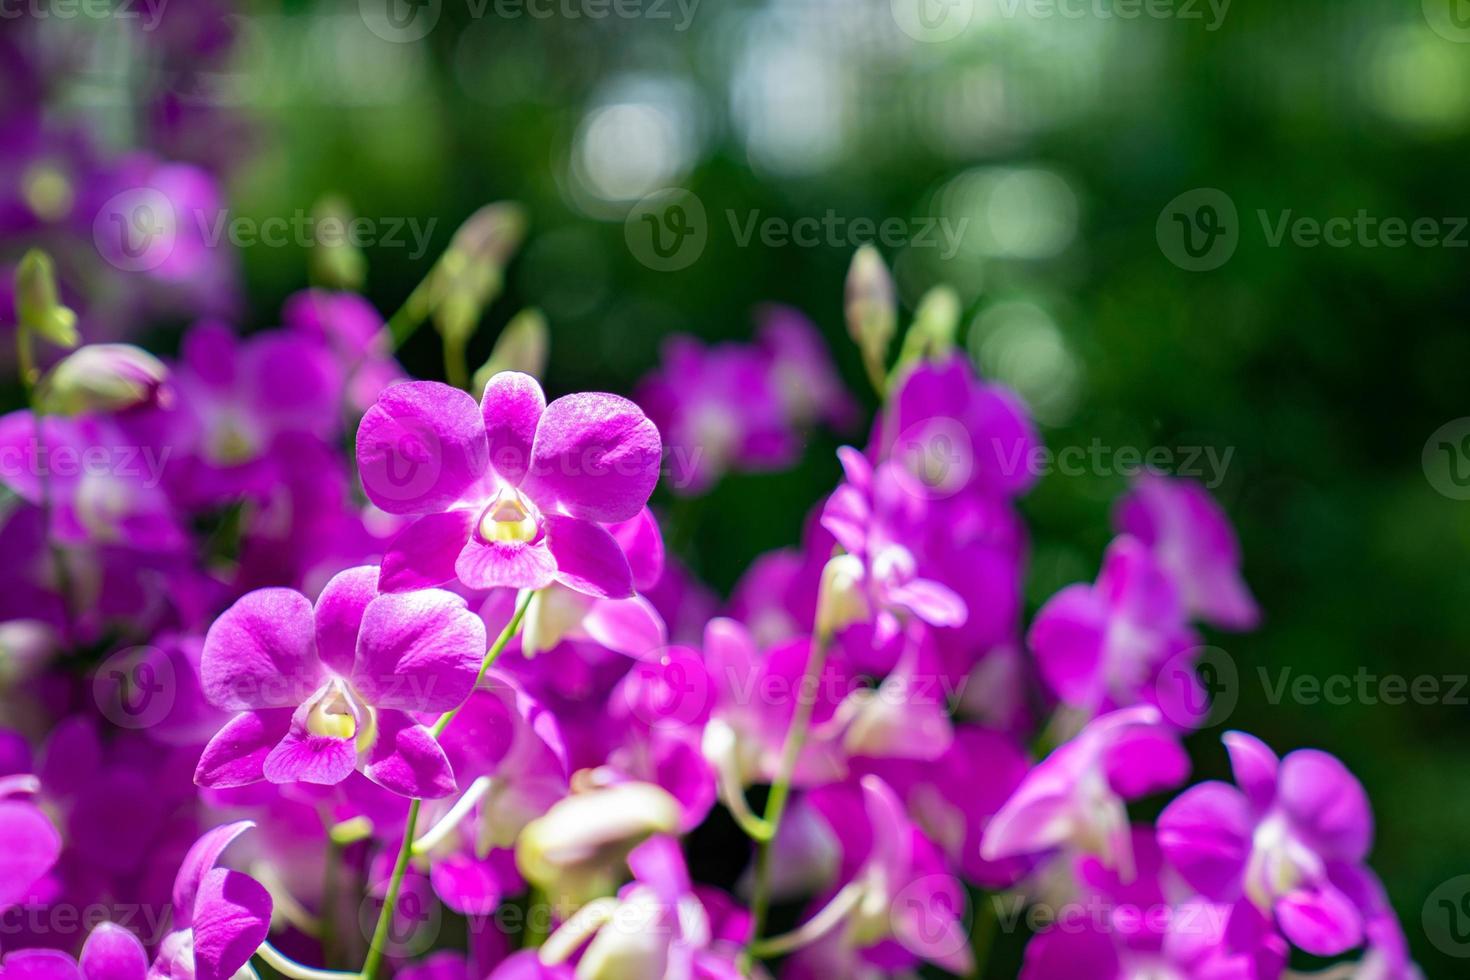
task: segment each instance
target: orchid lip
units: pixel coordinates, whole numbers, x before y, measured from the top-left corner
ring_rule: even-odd
[[[314,697],[305,722],[306,728],[312,735],[341,740],[354,740],[358,752],[366,751],[376,740],[376,718],[373,709],[367,705],[347,681],[334,677]]]
[[[520,491],[510,488],[502,488],[482,511],[476,527],[476,533],[480,540],[486,543],[532,543],[539,537],[541,530],[538,510]]]

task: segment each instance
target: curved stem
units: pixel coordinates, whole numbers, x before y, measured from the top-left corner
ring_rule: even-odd
[[[494,783],[489,776],[481,776],[476,779],[468,789],[437,824],[414,842],[412,850],[414,855],[426,854],[439,844],[452,832],[471,810],[489,791]]]
[[[839,925],[861,900],[864,888],[856,882],[850,882],[834,896],[832,900],[810,919],[795,930],[784,935],[754,942],[751,947],[751,956],[762,959],[785,955],[817,942]]]
[[[403,880],[410,860],[413,840],[422,801],[414,798],[410,804],[403,840],[388,885],[383,904],[360,975],[361,980],[373,980],[384,958],[390,930]]]
[[[490,648],[482,662],[475,684],[475,689],[479,688],[489,669],[502,653],[519,628],[532,598],[536,594],[536,590],[525,590],[518,600],[514,614]],[[440,736],[463,706],[462,704],[442,714],[431,730],[436,739]]]
[[[360,976],[361,980],[374,980],[385,956],[387,939],[404,877],[413,854],[417,827],[422,801],[416,798],[411,801],[401,844],[381,910]],[[519,598],[513,616],[484,656],[475,684],[477,689],[491,666],[501,654],[518,630],[535,590],[528,590]],[[432,733],[437,740],[464,705],[460,704],[441,715],[432,728]]]
[[[764,817],[769,837],[759,843],[755,887],[752,900],[752,945],[747,949],[746,966],[754,959],[754,950],[759,943],[770,905],[770,877],[773,846],[790,795],[792,778],[813,716],[817,692],[831,639],[827,634],[819,633],[812,638],[811,649],[790,728],[787,733],[777,777],[770,790]]]
[[[255,954],[276,971],[295,980],[350,980],[357,975],[351,973],[313,968],[299,963],[279,951],[267,941],[262,943]]]

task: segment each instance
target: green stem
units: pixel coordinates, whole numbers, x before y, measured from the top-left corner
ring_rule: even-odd
[[[993,947],[998,922],[993,895],[982,894],[971,933],[971,941],[974,963],[970,976],[974,980],[983,980],[991,951]]]
[[[470,384],[465,339],[460,338],[452,339],[446,335],[442,341],[445,373],[447,382],[453,387],[468,391]]]
[[[406,342],[426,319],[432,310],[433,305],[430,301],[431,281],[435,276],[436,265],[425,279],[418,284],[400,308],[394,313],[385,326],[385,330],[390,340],[391,349],[396,351]]]
[[[790,794],[793,775],[808,732],[816,701],[817,690],[830,644],[830,636],[819,633],[812,638],[811,651],[804,675],[791,725],[787,732],[776,780],[771,787],[763,819],[769,836],[759,843],[755,885],[752,901],[752,942],[746,952],[746,966],[754,960],[754,950],[760,943],[770,905],[770,881],[772,852]]]
[[[45,447],[43,415],[37,395],[39,373],[34,356],[34,338],[31,330],[23,325],[17,325],[16,339],[17,363],[20,377],[31,412],[35,432],[40,499],[39,506],[44,533],[54,568],[55,578],[62,605],[64,628],[69,639],[74,618],[74,592],[63,549],[53,533],[53,496],[49,469],[50,460],[42,461],[40,454]]]
[[[490,668],[499,657],[510,641],[518,631],[531,600],[537,590],[525,590],[518,602],[512,617],[490,648],[482,662],[474,687],[478,689]],[[431,730],[436,739],[441,735],[463,706],[462,704],[442,714]]]
[[[357,975],[338,971],[317,969],[300,964],[275,948],[268,942],[263,942],[256,953],[264,962],[280,973],[295,980],[351,980]]]
[[[413,845],[417,835],[417,826],[422,800],[413,798],[410,805],[402,842],[365,961],[359,976],[361,980],[374,980],[384,958],[389,931],[404,877],[413,854]],[[475,684],[477,689],[491,666],[500,655],[518,630],[535,590],[526,590],[519,600],[514,615],[484,656]],[[460,710],[462,704],[442,714],[431,730],[437,740]]]
[[[393,916],[411,855],[412,846],[422,801],[416,798],[411,801],[403,838],[380,913],[360,975],[361,980],[374,980],[384,958]]]

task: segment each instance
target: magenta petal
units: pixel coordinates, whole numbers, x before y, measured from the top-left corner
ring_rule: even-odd
[[[541,417],[546,407],[545,397],[538,380],[526,374],[507,371],[494,375],[488,382],[482,397],[481,408],[488,440],[490,465],[505,482],[513,486],[519,486],[530,465],[532,446]]]
[[[207,832],[193,844],[181,863],[175,878],[172,893],[174,912],[173,928],[181,930],[192,927],[196,900],[206,874],[214,868],[224,850],[242,833],[254,826],[252,821],[245,820],[219,826]]]
[[[1108,612],[1091,587],[1082,583],[1065,587],[1045,603],[1036,616],[1027,637],[1027,643],[1034,652],[1043,678],[1060,699],[1073,706],[1095,708],[1104,694],[1103,654]]]
[[[822,509],[820,520],[821,526],[829,532],[846,551],[860,555],[866,553],[868,535],[873,523],[873,514],[866,495],[855,486],[846,484],[840,486],[830,495]]]
[[[201,672],[205,695],[216,707],[235,711],[295,706],[318,686],[322,668],[315,652],[315,632],[312,606],[305,596],[291,589],[269,588],[247,593],[215,621],[206,635],[202,657]]]
[[[625,556],[612,535],[603,527],[590,521],[550,514],[545,519],[547,545],[557,564],[556,579],[570,588],[583,593],[605,598],[630,598],[633,594],[632,573]]]
[[[229,980],[250,958],[268,936],[272,906],[270,895],[263,886],[245,874],[216,868],[205,875],[196,900],[193,933],[195,980]]]
[[[369,604],[362,621],[357,660],[350,679],[366,702],[377,707],[426,712],[442,712],[458,706],[469,696],[487,648],[485,623],[466,608],[463,599],[449,592],[434,589],[380,596]]]
[[[379,712],[377,737],[370,751],[363,772],[372,780],[390,791],[412,798],[437,799],[453,794],[456,789],[454,774],[442,748],[427,728],[402,711],[386,710]]]
[[[1166,857],[1186,881],[1207,898],[1216,901],[1232,901],[1240,894],[1241,878],[1250,851],[1253,826],[1246,797],[1232,786],[1219,782],[1205,782],[1187,790],[1167,806],[1158,818],[1158,842]]]
[[[1115,945],[1111,936],[1095,928],[1050,928],[1032,937],[1026,948],[1024,965],[1019,975],[1019,980],[1119,980],[1123,976]]]
[[[1140,725],[1120,729],[1103,751],[1102,760],[1110,787],[1123,799],[1130,800],[1179,786],[1188,778],[1191,766],[1189,757],[1173,732],[1156,726]]]
[[[357,460],[365,493],[377,506],[392,514],[423,514],[446,509],[485,473],[489,457],[484,421],[473,398],[461,390],[436,382],[412,382],[393,385],[381,394],[377,403],[364,415],[357,434]]]
[[[632,657],[641,658],[657,652],[668,644],[667,628],[662,618],[648,600],[637,596],[629,599],[600,599],[594,602],[584,617],[582,625],[588,636],[600,645]]]
[[[501,588],[538,589],[554,582],[556,563],[545,541],[534,544],[515,542],[484,542],[472,536],[457,557],[455,564],[455,574],[464,585],[477,589]]]
[[[1259,739],[1242,732],[1230,731],[1221,738],[1229,754],[1236,783],[1245,794],[1258,813],[1264,812],[1274,800],[1279,766],[1279,760],[1275,753]]]
[[[435,892],[450,909],[462,915],[473,916],[485,916],[494,913],[498,907],[502,896],[502,889],[492,866],[462,853],[432,863],[430,877]]]
[[[214,790],[250,785],[265,779],[263,768],[267,757],[289,731],[292,709],[282,708],[242,713],[231,720],[206,744],[196,769],[194,778],[197,785]]]
[[[0,802],[0,875],[0,911],[25,900],[34,884],[53,867],[61,852],[62,844],[61,837],[40,809],[29,803],[19,802]]]
[[[1370,849],[1373,835],[1373,819],[1367,795],[1361,784],[1336,757],[1322,751],[1306,749],[1289,753],[1281,762],[1278,791],[1278,804],[1290,815],[1295,825],[1306,831],[1317,848],[1333,858],[1351,863],[1361,861]]]
[[[428,515],[418,519],[398,533],[388,546],[382,562],[378,588],[384,592],[400,592],[439,586],[456,578],[456,560],[469,541],[475,517],[472,511],[458,510]]]
[[[317,649],[320,660],[335,672],[344,675],[350,672],[355,656],[357,637],[363,614],[367,606],[378,593],[379,570],[377,566],[360,566],[342,571],[329,580],[318,598],[314,608]]]
[[[145,980],[148,968],[148,958],[142,943],[131,931],[114,923],[104,922],[94,928],[83,946],[79,959],[82,972],[87,980]]]
[[[82,980],[83,976],[77,963],[64,951],[48,949],[21,949],[4,956],[0,976],[7,980]]]
[[[634,402],[610,394],[582,393],[561,397],[548,405],[535,435],[531,470],[521,486],[530,497],[543,505],[556,502],[575,517],[607,523],[631,519],[646,504],[660,473],[661,442],[658,430]]]
[[[353,739],[315,735],[305,728],[304,717],[310,706],[304,705],[293,718],[291,726],[282,741],[269,752],[263,763],[263,773],[268,780],[274,783],[302,782],[321,785],[335,785],[346,779],[356,769],[357,753]]]
[[[609,526],[608,530],[612,533],[626,556],[633,574],[635,588],[641,591],[653,589],[662,577],[665,563],[665,548],[662,534],[654,517],[648,508],[644,507],[636,517]]]
[[[958,627],[965,623],[968,613],[964,600],[949,588],[937,582],[925,579],[915,579],[903,585],[891,587],[886,595],[890,601],[907,609],[924,622],[937,627]]]
[[[1298,889],[1279,899],[1274,907],[1277,922],[1287,939],[1310,954],[1322,957],[1336,956],[1362,944],[1364,936],[1362,914],[1342,892],[1328,884],[1322,883],[1313,888]]]

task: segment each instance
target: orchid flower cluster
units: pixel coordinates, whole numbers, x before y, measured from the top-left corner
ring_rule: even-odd
[[[768,310],[754,345],[677,342],[635,395],[545,392],[545,321],[519,316],[479,373],[463,365],[465,321],[476,322],[519,238],[519,212],[497,205],[475,216],[409,303],[387,322],[356,293],[314,289],[290,298],[278,328],[243,337],[210,315],[189,327],[172,359],[120,344],[76,345],[75,321],[41,252],[21,261],[15,301],[19,363],[31,406],[0,418],[6,504],[0,616],[0,979],[221,980],[265,970],[300,980],[456,980],[906,977],[923,968],[981,977],[1004,901],[1047,912],[1025,949],[1025,978],[1287,978],[1295,950],[1380,980],[1418,977],[1381,884],[1367,865],[1374,825],[1366,791],[1338,759],[1314,748],[1279,754],[1251,734],[1223,736],[1235,781],[1192,785],[1184,739],[1207,724],[1210,694],[1196,672],[1205,629],[1250,630],[1261,620],[1225,513],[1200,485],[1151,471],[1123,496],[1096,581],[1064,587],[1025,622],[1026,530],[1016,503],[1037,480],[1025,466],[1040,438],[1017,396],[982,379],[954,344],[960,304],[942,288],[924,299],[902,335],[889,272],[872,249],[860,250],[847,280],[847,325],[881,404],[865,439],[838,452],[841,477],[792,547],[757,557],[728,600],[718,599],[664,549],[658,484],[702,491],[728,470],[787,466],[814,422],[849,423],[856,410],[814,328],[790,309]],[[452,384],[405,378],[394,350],[423,321],[439,327]],[[1151,823],[1129,804],[1175,792]]]

